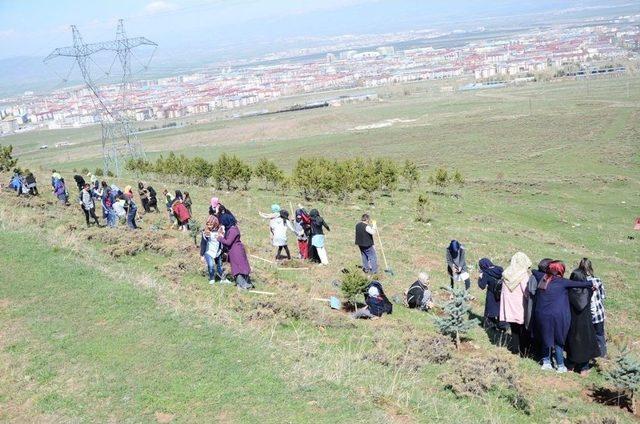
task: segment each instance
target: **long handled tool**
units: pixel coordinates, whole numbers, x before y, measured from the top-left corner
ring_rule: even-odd
[[[380,248],[383,258],[385,266],[385,268],[384,272],[390,275],[395,275],[393,269],[389,267],[386,256],[385,254],[383,245],[382,240],[379,229],[378,229],[376,225],[376,232],[378,236]]]

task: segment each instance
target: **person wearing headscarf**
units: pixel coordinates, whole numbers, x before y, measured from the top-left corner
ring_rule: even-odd
[[[288,246],[287,237],[287,231],[296,232],[289,219],[289,213],[285,210],[279,210],[279,216],[270,220],[270,226],[271,238],[273,246],[277,247],[276,260],[285,258],[289,260],[291,259],[290,251]],[[283,249],[287,256],[282,256]]]
[[[554,259],[546,258],[539,261],[537,269],[531,269],[532,276],[529,280],[525,300],[525,328],[530,341],[531,348],[538,352],[540,347],[539,345],[539,341],[534,331],[535,327],[534,322],[534,314],[537,288],[544,276],[548,268],[548,266]]]
[[[136,223],[137,205],[134,200],[132,188],[131,186],[126,186],[124,191],[125,207],[127,213],[126,217],[128,228],[134,230],[139,228]]]
[[[503,268],[493,264],[491,260],[487,258],[482,258],[479,262],[480,275],[478,281],[478,287],[486,292],[484,314],[484,327],[487,329],[495,329],[502,332],[506,330],[507,324],[500,321],[500,299],[501,297]]]
[[[569,289],[568,293],[571,317],[571,323],[567,337],[566,343],[567,361],[573,365],[574,370],[584,376],[588,373],[590,366],[590,361],[601,355],[596,334],[595,329],[592,323],[591,308],[591,300],[594,290],[590,287],[588,288],[573,288]],[[587,275],[579,268],[572,272],[570,279],[574,281],[587,281]]]
[[[191,216],[188,210],[183,202],[183,197],[176,196],[172,206],[172,211],[176,219],[178,225],[178,229],[184,231],[188,231],[189,223]]]
[[[184,194],[183,204],[187,209],[190,215],[192,215],[192,205],[193,203],[191,198],[189,192],[185,191]]]
[[[606,315],[605,314],[604,301],[606,295],[603,283],[599,278],[595,276],[591,261],[587,258],[583,258],[580,262],[578,269],[585,275],[587,280],[592,282],[596,286],[598,287],[593,293],[590,306],[592,319],[601,356],[606,358],[607,350],[604,324]]]
[[[553,351],[558,373],[568,372],[564,362],[564,349],[571,322],[571,317],[568,293],[569,288],[583,288],[594,287],[594,283],[587,281],[572,281],[564,278],[565,266],[562,261],[552,261],[547,268],[545,274],[537,288],[534,315],[536,335],[541,345],[542,365],[542,370],[552,370],[551,356]]]
[[[138,182],[138,193],[145,213],[149,213],[150,212],[149,199],[149,193],[142,182]]]
[[[330,231],[329,227],[319,213],[317,209],[313,209],[310,211],[311,225],[311,232],[312,236],[311,240],[311,244],[315,249],[320,262],[323,265],[328,265],[328,257],[325,246],[325,238],[323,229]]]
[[[500,321],[508,323],[510,327],[512,340],[511,352],[524,355],[527,350],[527,338],[524,330],[525,314],[525,301],[527,286],[530,278],[536,278],[531,276],[530,269],[532,263],[528,256],[522,252],[518,252],[512,256],[509,266],[504,271],[502,275],[502,286],[500,300]]]
[[[175,198],[167,189],[163,189],[163,194],[165,198],[165,205],[168,215],[171,226],[175,225],[176,221],[175,215],[174,215],[172,207],[174,202],[175,202]]]
[[[366,288],[364,294],[366,307],[357,310],[353,313],[352,318],[372,319],[381,317],[384,313],[391,314],[393,308],[391,303],[385,294],[382,285],[377,281],[372,281]]]
[[[221,215],[226,214],[233,216],[233,214],[222,204],[220,202],[218,197],[212,197],[210,203],[209,211],[209,215],[215,215],[219,220],[221,216]]]
[[[115,195],[112,191],[110,187],[103,180],[102,192],[100,197],[104,216],[106,220],[108,227],[113,228],[116,226],[117,216],[113,206],[116,200]]]
[[[64,179],[64,178],[60,177],[55,179],[54,193],[57,198],[61,204],[66,205],[68,204],[68,193]]]
[[[237,286],[244,289],[249,289],[253,287],[250,278],[251,270],[244,245],[241,240],[241,235],[234,217],[230,213],[225,213],[219,218],[220,226],[218,233],[217,239],[228,250],[228,260],[231,266],[231,270]]]
[[[272,204],[271,207],[271,213],[264,213],[260,211],[258,213],[261,218],[270,220],[275,218],[279,218],[280,216],[281,209],[280,205],[276,204]]]
[[[200,252],[201,260],[206,264],[209,278],[209,284],[213,285],[217,281],[224,281],[224,274],[222,262],[222,247],[217,237],[217,233],[220,227],[218,219],[214,216],[209,216],[205,224],[204,230],[202,232],[200,246]]]
[[[309,216],[303,208],[298,208],[295,213],[294,228],[297,235],[297,241],[299,250],[299,254],[301,259],[309,259],[309,240],[311,237],[311,221]]]
[[[466,291],[469,291],[471,282],[466,262],[466,251],[463,245],[456,240],[452,240],[446,250],[447,271],[450,277],[451,288],[454,289],[454,283],[464,281]]]

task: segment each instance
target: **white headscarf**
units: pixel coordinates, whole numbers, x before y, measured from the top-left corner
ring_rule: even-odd
[[[510,264],[503,272],[503,279],[504,283],[510,291],[514,291],[516,287],[524,281],[527,281],[529,277],[529,268],[531,267],[532,263],[528,256],[522,252],[518,252],[512,256]]]

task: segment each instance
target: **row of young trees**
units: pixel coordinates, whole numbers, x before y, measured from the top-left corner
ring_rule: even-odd
[[[263,158],[253,168],[235,155],[222,154],[216,161],[211,162],[199,157],[191,158],[171,153],[167,156],[160,156],[154,161],[140,159],[127,161],[126,170],[142,175],[152,174],[162,179],[169,179],[177,182],[204,185],[213,182],[217,189],[235,190],[240,189],[246,190],[252,180],[260,180],[265,190],[277,191],[292,188],[299,189],[306,198],[312,200],[320,200],[332,197],[342,200],[354,195],[372,200],[377,193],[391,193],[398,190],[402,180],[408,190],[412,190],[420,181],[420,173],[416,164],[408,160],[402,164],[387,158],[334,160],[322,158],[299,158],[290,177],[272,161]]]

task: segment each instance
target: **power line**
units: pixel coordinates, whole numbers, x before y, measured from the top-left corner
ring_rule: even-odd
[[[88,44],[83,39],[75,24],[71,26],[73,45],[54,49],[43,61],[47,62],[57,57],[71,57],[78,66],[87,87],[92,93],[91,99],[94,104],[96,110],[100,110],[100,120],[102,128],[102,142],[105,172],[111,171],[119,176],[121,163],[130,158],[134,159],[145,158],[143,146],[132,129],[128,108],[127,95],[132,76],[131,68],[132,50],[142,46],[154,46],[154,52],[158,44],[143,37],[128,38],[124,26],[124,21],[120,19],[117,27],[115,40]],[[118,94],[115,101],[110,101],[97,84],[100,79],[111,76],[111,71],[117,59],[120,64],[122,72],[119,83]],[[113,54],[113,60],[107,72],[99,66],[92,56],[104,52]],[[90,62],[103,73],[96,81],[91,74]]]

